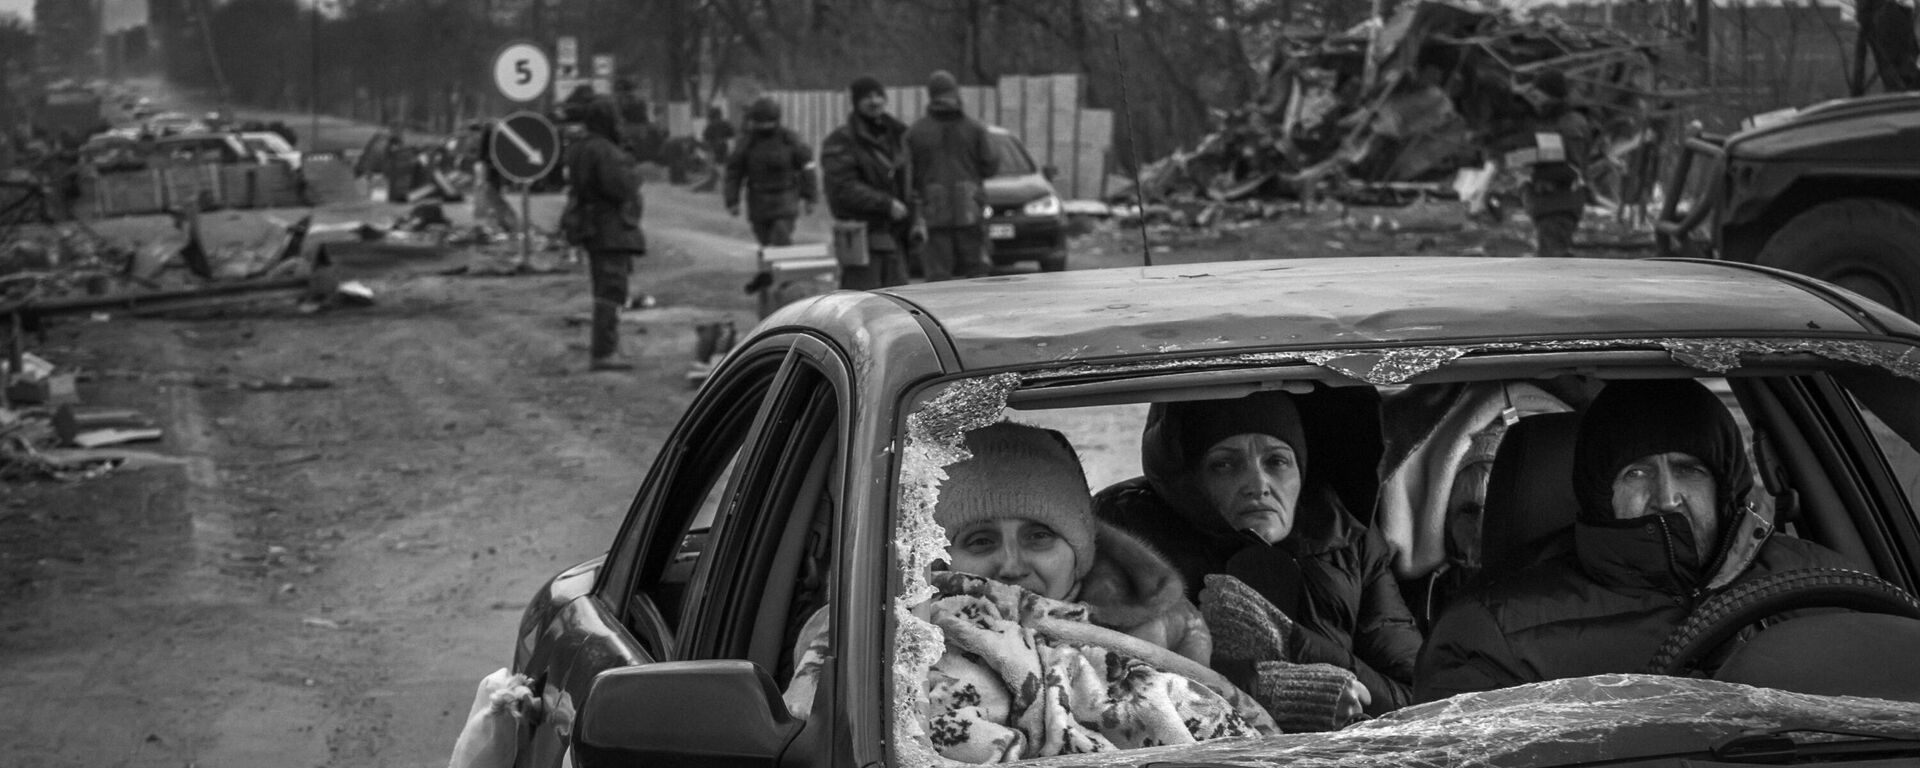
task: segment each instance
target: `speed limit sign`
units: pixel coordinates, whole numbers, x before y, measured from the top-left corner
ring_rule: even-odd
[[[514,102],[528,102],[538,98],[546,91],[552,76],[551,63],[545,51],[533,43],[521,41],[505,45],[496,56],[493,63],[494,82],[503,96]]]

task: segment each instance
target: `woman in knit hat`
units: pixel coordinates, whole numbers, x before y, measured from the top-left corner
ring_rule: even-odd
[[[1213,665],[1270,707],[1284,706],[1300,697],[1267,671],[1277,662],[1323,662],[1352,671],[1359,680],[1347,693],[1348,714],[1380,714],[1407,704],[1421,638],[1390,569],[1390,550],[1381,537],[1349,513],[1327,485],[1308,472],[1309,448],[1297,405],[1285,392],[1262,392],[1239,399],[1157,403],[1150,408],[1142,442],[1143,476],[1114,485],[1095,498],[1098,517],[1154,542],[1174,565],[1200,603],[1214,639]],[[1323,727],[1339,727],[1346,719],[1338,717]]]
[[[1151,546],[1122,530],[1096,522],[1081,462],[1065,437],[1056,431],[1006,421],[970,432],[965,440],[972,457],[951,466],[933,515],[949,536],[949,568],[1017,586],[1046,598],[1088,603],[1093,623],[1122,631],[1205,665],[1211,653],[1211,642],[1199,611],[1187,599],[1184,581]]]

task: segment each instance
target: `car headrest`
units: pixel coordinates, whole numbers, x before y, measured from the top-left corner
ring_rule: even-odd
[[[1509,571],[1534,562],[1551,539],[1572,526],[1578,509],[1571,481],[1573,449],[1580,414],[1570,412],[1541,414],[1522,418],[1508,429],[1496,452],[1489,474],[1481,534],[1483,573]]]

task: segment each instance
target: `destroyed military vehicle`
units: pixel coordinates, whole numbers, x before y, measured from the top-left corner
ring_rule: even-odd
[[[1656,237],[1663,254],[1704,255],[1788,270],[1824,280],[1874,300],[1909,317],[1920,317],[1920,93],[1899,93],[1839,100],[1752,117],[1743,130],[1727,136],[1693,135],[1669,182]]]

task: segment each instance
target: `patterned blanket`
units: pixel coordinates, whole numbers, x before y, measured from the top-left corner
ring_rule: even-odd
[[[937,595],[914,609],[915,615],[943,629],[948,649],[927,672],[922,726],[941,756],[969,763],[1005,762],[1038,757],[1197,742],[1224,737],[1278,733],[1278,729],[1258,703],[1209,669],[1166,649],[1088,622],[1086,605],[1041,597],[1018,587],[967,574],[942,572],[931,575]],[[810,701],[817,661],[826,650],[824,613],[807,625],[817,636],[800,638],[795,682],[786,699],[799,715],[798,698]]]

